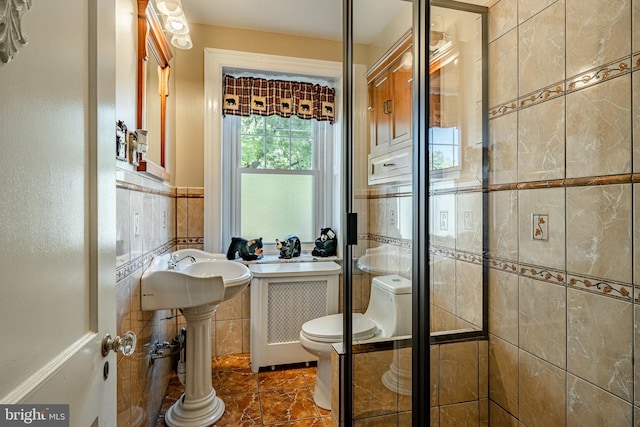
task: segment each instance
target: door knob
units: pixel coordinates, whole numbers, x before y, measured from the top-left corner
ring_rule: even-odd
[[[131,331],[129,331],[124,334],[124,337],[116,336],[113,340],[109,333],[103,338],[102,345],[102,354],[105,358],[111,350],[115,352],[121,351],[124,356],[130,356],[134,352],[136,347],[137,339],[136,335]]]

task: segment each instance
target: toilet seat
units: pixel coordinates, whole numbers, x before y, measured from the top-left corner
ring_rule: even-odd
[[[301,331],[304,336],[313,341],[333,343],[342,341],[343,335],[343,314],[340,313],[309,320],[302,325]],[[375,322],[365,316],[361,313],[354,313],[352,316],[353,321],[352,326],[353,340],[363,340],[371,338],[378,333],[378,328]]]

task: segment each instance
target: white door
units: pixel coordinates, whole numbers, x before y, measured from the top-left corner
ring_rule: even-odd
[[[112,351],[106,358],[101,355],[101,340],[106,333],[115,334],[115,110],[115,6],[113,0],[11,0],[0,3],[5,10],[0,10],[0,48],[6,48],[7,37],[20,49],[10,62],[0,64],[0,223],[0,404],[68,404],[70,426],[116,426],[116,355]],[[23,46],[14,36],[21,29],[29,42]],[[17,12],[10,8],[31,6],[23,13],[20,27]]]

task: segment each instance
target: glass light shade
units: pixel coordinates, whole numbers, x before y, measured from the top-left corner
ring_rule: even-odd
[[[184,14],[174,17],[171,16],[166,18],[165,25],[165,30],[173,34],[181,35],[185,35],[189,33],[189,27]]]
[[[182,3],[181,5],[181,0],[159,0],[155,3],[159,12],[165,15],[172,16],[178,16],[183,14]]]
[[[185,35],[173,35],[171,39],[171,43],[174,47],[187,50],[192,48],[193,46],[192,41],[189,35]]]

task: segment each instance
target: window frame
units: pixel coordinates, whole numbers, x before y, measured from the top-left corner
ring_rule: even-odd
[[[265,255],[277,254],[279,250],[275,246],[275,238],[282,239],[286,236],[268,236],[241,236],[240,230],[241,194],[241,176],[243,172],[285,175],[299,175],[312,176],[314,181],[313,213],[312,228],[319,235],[321,227],[334,227],[332,223],[333,203],[334,198],[331,193],[333,186],[332,178],[334,142],[332,125],[327,121],[321,121],[313,120],[313,151],[312,158],[313,168],[309,170],[297,170],[246,168],[241,167],[241,116],[229,116],[223,117],[223,152],[224,164],[228,165],[228,171],[223,175],[228,177],[228,185],[224,186],[223,206],[225,206],[223,216],[224,230],[228,230],[228,235],[222,237],[228,241],[234,236],[239,236],[249,239],[257,237],[263,237],[263,248]],[[315,244],[316,235],[311,241],[301,241],[303,252],[310,252]]]

